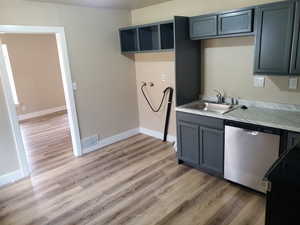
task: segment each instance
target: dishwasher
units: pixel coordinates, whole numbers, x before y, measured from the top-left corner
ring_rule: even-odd
[[[260,126],[252,125],[236,122],[226,122],[225,129],[225,147],[224,170],[224,177],[228,180],[242,185],[263,193],[267,193],[267,183],[263,179],[266,173],[273,164],[279,157],[280,141],[280,131],[276,129],[268,128]]]

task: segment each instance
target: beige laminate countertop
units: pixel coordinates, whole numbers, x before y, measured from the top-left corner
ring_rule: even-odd
[[[189,104],[177,107],[176,106],[176,111],[189,113],[218,118],[228,120],[240,122],[248,123],[256,125],[261,125],[263,126],[276,128],[300,133],[300,112],[296,111],[281,110],[264,108],[255,107],[251,106],[244,110],[239,107],[237,107],[233,110],[225,114],[221,114],[199,110],[193,109],[188,108]]]

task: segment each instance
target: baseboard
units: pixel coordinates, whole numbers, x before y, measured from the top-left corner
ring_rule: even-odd
[[[163,138],[163,133],[161,132],[156,131],[145,128],[140,127],[139,129],[140,133],[154,137],[162,140]],[[176,142],[176,137],[171,135],[168,135],[167,137],[167,141],[170,142]]]
[[[90,152],[98,150],[104,147],[115,143],[126,139],[135,135],[139,134],[139,130],[137,127],[136,129],[132,129],[121,133],[101,140],[100,139],[99,143],[91,147],[82,150],[83,154],[86,154]]]
[[[0,176],[0,187],[17,181],[23,178],[24,178],[23,174],[21,170],[18,170],[13,172]]]
[[[59,106],[61,107],[57,107],[44,110],[31,113],[19,115],[18,117],[19,121],[22,121],[38,117],[47,115],[57,112],[63,111],[67,109],[66,106]]]

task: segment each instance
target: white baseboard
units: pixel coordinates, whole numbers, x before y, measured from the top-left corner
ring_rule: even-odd
[[[139,134],[139,130],[137,127],[136,129],[132,129],[121,133],[104,139],[99,141],[99,143],[91,147],[84,149],[83,150],[83,154],[89,153],[90,152],[95,151],[109,145],[128,138],[135,135]]]
[[[156,131],[145,128],[140,127],[139,129],[140,133],[154,137],[162,140],[163,138],[163,133],[161,132]],[[176,137],[171,135],[168,135],[167,137],[167,141],[170,142],[176,142]]]
[[[21,170],[18,170],[13,172],[0,176],[0,187],[17,181],[23,178],[24,178],[23,174]]]
[[[47,115],[57,112],[63,111],[67,109],[66,106],[59,106],[61,107],[57,107],[44,110],[31,113],[26,114],[22,114],[18,116],[19,121],[22,121],[38,117]]]

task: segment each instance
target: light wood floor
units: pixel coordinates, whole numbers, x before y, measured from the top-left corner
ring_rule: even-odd
[[[159,140],[143,135],[138,135],[110,146],[100,151],[94,152],[80,158],[76,158],[72,156],[69,132],[66,115],[57,115],[50,118],[42,118],[21,124],[27,143],[30,148],[30,157],[34,170],[34,174],[30,179],[26,179],[0,189],[0,225],[7,225],[42,225],[46,224],[50,225],[102,225],[106,224],[119,225],[263,225],[265,201],[263,196],[182,165],[177,165],[175,155],[171,144],[163,143]]]

